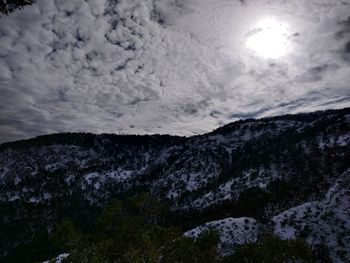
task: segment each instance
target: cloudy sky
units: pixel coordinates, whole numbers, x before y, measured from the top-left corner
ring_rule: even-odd
[[[189,135],[207,132],[223,124],[244,118],[255,118],[267,116],[350,106],[350,0],[104,0],[38,0],[34,5],[0,18],[0,142],[26,138],[42,134],[60,132],[87,131],[97,133],[126,133],[139,134],[152,133]]]

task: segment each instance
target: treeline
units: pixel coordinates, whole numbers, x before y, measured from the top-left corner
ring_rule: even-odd
[[[185,139],[184,137],[176,136],[155,134],[153,135],[134,135],[112,134],[103,134],[81,133],[67,133],[60,133],[38,136],[34,138],[0,144],[0,150],[10,149],[17,150],[27,150],[32,147],[38,148],[43,146],[62,145],[70,145],[79,146],[83,148],[95,148],[101,147],[112,148],[117,145],[124,146],[136,146],[140,147],[145,146],[149,146],[158,147]]]

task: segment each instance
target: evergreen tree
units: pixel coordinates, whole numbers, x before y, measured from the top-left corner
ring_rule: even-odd
[[[16,9],[20,9],[24,7],[24,6],[31,5],[33,2],[33,0],[0,0],[0,13],[6,14],[6,15],[16,10]]]
[[[296,262],[309,263],[314,262],[312,252],[306,242],[300,239],[292,240],[284,240],[272,235],[268,234],[263,236],[260,242],[256,243],[251,243],[245,244],[240,247],[234,252],[233,256],[224,259],[223,263],[291,263]]]

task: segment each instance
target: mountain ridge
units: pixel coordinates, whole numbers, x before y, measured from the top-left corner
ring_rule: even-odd
[[[149,192],[168,203],[173,213],[171,220],[187,230],[208,222],[230,217],[235,218],[248,217],[267,225],[274,216],[305,203],[322,199],[329,189],[343,173],[349,169],[350,149],[350,108],[343,109],[239,121],[226,125],[206,134],[189,137],[183,137],[164,135],[122,135],[78,133],[69,133],[40,136],[33,139],[0,144],[0,209],[2,235],[19,232],[0,244],[1,249],[9,253],[17,243],[27,239],[37,231],[47,231],[59,220],[66,217],[78,221],[100,209],[105,203],[114,198],[124,198],[143,191]],[[33,230],[27,229],[28,224],[32,226]]]
[[[59,137],[63,135],[69,134],[75,136],[83,136],[90,137],[99,136],[126,137],[143,137],[145,138],[154,136],[165,137],[163,138],[169,137],[181,139],[191,138],[200,136],[204,136],[211,133],[219,132],[223,130],[228,129],[235,125],[243,124],[247,122],[262,121],[269,121],[282,119],[293,120],[297,120],[305,117],[314,118],[321,115],[328,115],[342,112],[346,113],[350,112],[350,107],[346,107],[348,108],[338,109],[320,110],[315,112],[303,113],[289,114],[266,117],[255,119],[257,118],[250,118],[238,120],[224,125],[217,128],[211,131],[201,134],[189,136],[183,136],[164,134],[123,134],[103,133],[97,134],[86,132],[64,132],[41,135],[26,139],[23,139],[0,143],[0,150],[22,144],[28,146],[33,143],[37,140],[43,139],[51,137]]]

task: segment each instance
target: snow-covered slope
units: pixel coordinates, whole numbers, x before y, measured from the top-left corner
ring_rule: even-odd
[[[299,206],[290,209],[272,218],[274,225],[274,232],[283,239],[292,239],[298,237],[304,238],[313,248],[324,246],[328,249],[331,258],[336,262],[350,262],[350,169],[340,177],[326,195],[322,201],[309,202]]]
[[[45,261],[42,263],[62,263],[69,255],[68,253],[64,253],[59,255],[54,259],[49,260],[51,261]]]
[[[284,239],[293,239],[300,238],[305,239],[318,254],[320,259],[323,255],[328,256],[336,263],[349,262],[350,256],[350,169],[340,176],[329,190],[324,199],[320,201],[307,202],[299,206],[291,208],[275,216],[271,220],[272,224],[265,224],[258,223],[255,219],[246,217],[240,218],[228,218],[209,222],[199,226],[184,233],[185,236],[195,238],[206,231],[210,230],[214,230],[218,231],[220,238],[219,249],[222,255],[226,256],[232,254],[237,246],[247,243],[254,243],[264,231],[271,231],[276,235]]]
[[[313,192],[317,195],[324,193],[339,174],[345,170],[345,160],[349,157],[350,127],[350,109],[345,110],[305,115],[288,116],[269,119],[245,121],[231,124],[205,135],[187,138],[164,136],[125,136],[77,134],[64,134],[49,136],[22,142],[5,144],[0,146],[0,200],[4,202],[22,201],[32,203],[45,203],[57,197],[68,196],[76,193],[84,199],[97,204],[117,193],[122,193],[142,187],[150,190],[171,203],[174,209],[184,210],[205,208],[231,201],[237,201],[242,193],[251,188],[267,189],[273,182],[293,180],[305,180],[300,173],[305,173],[307,183],[317,181],[318,185]],[[63,188],[69,191],[60,192]],[[300,201],[306,201],[304,196]]]
[[[148,191],[169,203],[173,212],[202,218],[199,223],[185,222],[188,229],[205,222],[230,217],[236,218],[251,217],[259,221],[265,221],[284,211],[310,201],[320,200],[340,175],[350,168],[350,108],[341,110],[282,116],[257,120],[248,120],[232,123],[207,134],[191,137],[181,137],[153,135],[149,136],[133,136],[78,134],[58,134],[39,137],[31,140],[8,143],[0,145],[0,180],[1,236],[18,231],[6,241],[0,240],[0,251],[8,251],[21,240],[31,238],[37,229],[47,229],[64,217],[72,217],[79,220],[92,209],[96,209],[113,198],[125,197],[143,191]]]
[[[258,235],[260,230],[259,225],[256,220],[251,218],[243,217],[241,218],[228,218],[220,220],[214,221],[209,222],[203,225],[197,227],[184,233],[184,236],[195,238],[205,231],[212,230],[218,231],[220,239],[219,247],[220,253],[224,256],[231,255],[235,248],[240,245],[247,243],[253,243],[257,241]]]

